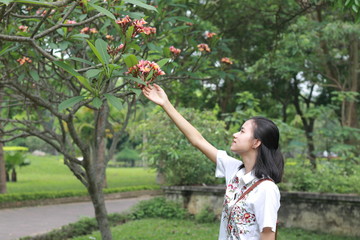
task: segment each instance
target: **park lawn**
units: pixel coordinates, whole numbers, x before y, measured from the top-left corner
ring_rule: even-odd
[[[218,222],[205,224],[200,224],[190,220],[159,219],[145,219],[141,220],[131,221],[119,226],[112,228],[113,239],[120,240],[158,240],[162,239],[171,240],[188,240],[192,239],[201,240],[216,240],[218,236],[219,224]],[[358,238],[352,237],[333,236],[328,234],[323,234],[291,228],[280,228],[278,234],[278,240],[355,240]],[[93,234],[85,236],[73,238],[73,240],[100,240],[101,238],[99,232],[94,232]]]
[[[7,182],[7,193],[18,193],[66,191],[70,191],[87,190],[72,173],[67,166],[63,164],[63,159],[61,155],[57,156],[45,155],[47,156],[34,156],[29,154],[27,158],[31,160],[31,164],[23,167],[17,168],[17,174],[18,182]],[[118,188],[131,186],[150,185],[156,185],[156,173],[154,169],[138,168],[107,168],[107,176],[108,188]]]

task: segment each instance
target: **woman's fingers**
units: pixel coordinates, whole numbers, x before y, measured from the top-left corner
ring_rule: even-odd
[[[154,88],[155,86],[156,90],[159,90],[157,91],[161,90],[161,87],[158,85],[154,83]]]

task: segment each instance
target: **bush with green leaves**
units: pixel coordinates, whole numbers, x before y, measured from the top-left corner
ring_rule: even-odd
[[[280,189],[287,191],[302,191],[311,192],[334,193],[341,193],[346,194],[351,193],[360,194],[360,177],[357,173],[360,169],[359,165],[340,158],[334,159],[330,161],[326,159],[318,160],[318,168],[314,170],[311,167],[309,161],[298,158],[290,158],[286,160],[283,183],[280,184]]]
[[[195,221],[199,223],[212,223],[216,221],[217,221],[217,217],[213,210],[210,206],[205,206],[199,213],[195,215]]]
[[[151,166],[156,168],[159,172],[164,174],[166,179],[166,183],[172,185],[185,185],[200,184],[204,183],[209,184],[220,183],[214,176],[215,169],[215,165],[206,158],[201,152],[194,148],[160,108],[157,108],[138,126],[132,136],[140,136],[146,139],[141,146],[142,156],[149,162]],[[219,149],[227,150],[229,147],[229,141],[231,137],[225,129],[225,123],[216,119],[215,113],[208,111],[201,111],[193,109],[179,108],[179,112],[194,125],[207,140]]]
[[[142,201],[135,206],[132,212],[132,219],[155,218],[164,218],[169,219],[173,218],[178,219],[184,219],[188,215],[185,208],[181,207],[180,203],[168,200],[164,197],[158,197],[151,199]]]

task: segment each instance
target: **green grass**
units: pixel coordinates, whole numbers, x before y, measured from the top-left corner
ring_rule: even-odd
[[[125,224],[112,228],[113,239],[122,240],[159,240],[163,239],[170,240],[186,240],[193,239],[200,240],[217,239],[218,233],[218,224],[198,224],[191,221],[186,220],[164,219],[144,219],[142,220],[131,221]],[[101,240],[99,232],[94,232],[96,233],[90,235],[81,237],[73,238],[75,240]]]
[[[162,239],[171,240],[187,240],[191,239],[202,240],[217,240],[219,228],[219,223],[199,224],[189,220],[159,219],[144,219],[142,220],[131,221],[119,226],[112,228],[113,239],[120,240],[158,240]],[[327,234],[316,233],[314,232],[291,228],[280,228],[278,234],[278,240],[356,240],[356,237],[350,237],[334,236]],[[95,232],[89,235],[75,238],[72,240],[100,240],[101,238],[99,232]]]
[[[85,187],[80,182],[72,173],[67,166],[63,164],[63,160],[62,156],[37,156],[27,155],[31,162],[29,166],[22,167],[17,169],[18,182],[7,182],[7,193],[22,193],[56,191],[72,191],[85,190]],[[107,168],[107,176],[108,188],[118,188],[131,186],[148,185],[156,185],[155,170],[140,168]]]

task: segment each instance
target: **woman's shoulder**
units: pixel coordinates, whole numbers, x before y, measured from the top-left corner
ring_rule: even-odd
[[[278,186],[273,182],[275,181],[269,180],[265,180],[263,181],[259,184],[257,188],[258,188],[258,190],[266,192],[272,192],[277,194],[281,194],[280,193]]]

